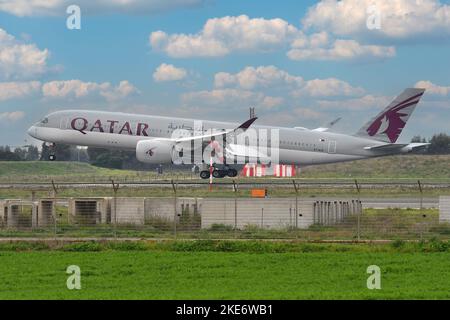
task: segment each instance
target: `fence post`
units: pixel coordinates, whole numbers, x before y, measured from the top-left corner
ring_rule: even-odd
[[[261,210],[261,229],[264,229],[264,207],[262,207]]]
[[[420,213],[423,218],[425,218],[425,215],[423,213],[423,190],[422,185],[420,180],[418,180],[418,185],[420,193]],[[420,239],[423,240],[423,231],[425,224],[423,223],[421,224],[420,233]]]
[[[358,210],[357,219],[357,238],[358,242],[360,241],[361,237],[360,229],[360,225],[361,221],[360,222],[362,211],[362,207],[361,210]],[[357,191],[358,197],[358,203],[360,203],[360,185],[359,185],[357,180],[356,179],[354,180]]]
[[[53,201],[52,216],[54,224],[54,237],[56,241],[57,233],[57,224],[56,215],[57,217],[56,208],[56,202],[57,198],[58,188],[53,179],[51,182],[52,183],[53,193]]]
[[[113,227],[114,233],[114,238],[117,239],[117,193],[119,189],[119,183],[116,184],[112,178],[111,180],[114,196],[113,200],[114,204],[114,229]]]
[[[297,230],[298,226],[298,194],[299,192],[298,187],[295,180],[293,180],[293,184],[295,192],[295,227]]]
[[[178,218],[177,209],[177,185],[175,185],[174,181],[172,178],[171,182],[174,193],[174,238],[177,239],[177,222]]]
[[[234,201],[234,235],[236,239],[237,237],[237,202],[238,190],[238,186],[235,180],[233,180]]]

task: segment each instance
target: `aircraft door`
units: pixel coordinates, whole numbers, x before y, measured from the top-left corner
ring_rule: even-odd
[[[328,153],[331,154],[335,154],[336,152],[336,141],[329,141],[328,146]]]
[[[66,117],[62,117],[60,120],[60,129],[64,130],[67,129],[68,129],[68,118]]]

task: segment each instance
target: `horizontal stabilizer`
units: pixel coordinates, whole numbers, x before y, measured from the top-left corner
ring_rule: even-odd
[[[388,144],[373,146],[369,146],[364,148],[365,150],[380,151],[387,152],[391,151],[394,152],[398,151],[403,152],[409,152],[413,150],[414,149],[424,147],[429,145],[429,143],[412,143],[408,144]]]

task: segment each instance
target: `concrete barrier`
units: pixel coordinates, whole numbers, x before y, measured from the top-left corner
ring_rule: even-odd
[[[53,199],[40,199],[39,202],[38,208],[38,212],[37,225],[40,227],[47,227],[54,224],[55,210],[55,200]]]
[[[442,223],[450,223],[450,196],[440,196],[439,201],[439,222]]]
[[[70,198],[68,202],[68,206],[69,222],[84,225],[93,225],[103,223],[108,223],[111,218],[110,198]]]
[[[361,203],[354,200],[348,201],[327,201],[299,200],[288,198],[268,199],[203,199],[201,215],[202,217],[202,228],[210,228],[214,225],[227,225],[241,229],[247,226],[254,226],[264,228],[272,228],[276,229],[293,227],[305,229],[314,224],[327,225],[332,225],[340,222],[346,217],[351,214],[362,213],[362,208]]]
[[[38,204],[36,201],[16,200],[4,200],[1,204],[0,214],[3,226],[10,228],[37,228],[38,208]],[[31,210],[30,215],[23,214],[24,207],[29,207]]]
[[[250,226],[279,229],[290,228],[307,228],[314,224],[323,225],[333,225],[342,222],[347,216],[362,213],[362,207],[361,202],[356,200],[347,200],[343,201],[320,199],[270,198],[261,199],[247,198],[226,199],[222,198],[155,198],[121,197],[116,198],[103,197],[73,198],[67,199],[68,213],[68,223],[83,225],[114,224],[133,225],[137,226],[155,223],[173,223],[174,218],[185,227],[202,228],[207,229],[215,225],[228,225],[240,229]],[[30,223],[26,223],[25,227],[51,227],[55,222],[55,214],[56,200],[52,198],[42,198],[38,202],[15,200],[5,200],[0,202],[0,223],[4,226],[15,228],[24,226],[20,219],[21,206],[31,206],[32,215]],[[441,221],[450,221],[450,213],[441,214]]]
[[[123,224],[140,225],[144,225],[145,221],[145,216],[144,212],[145,204],[145,198],[113,198],[111,201],[111,223]]]

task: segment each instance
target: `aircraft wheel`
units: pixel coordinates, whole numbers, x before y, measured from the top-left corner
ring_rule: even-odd
[[[237,170],[235,169],[229,169],[227,173],[228,177],[236,177],[238,174]]]
[[[213,177],[216,178],[222,178],[224,177],[221,171],[222,170],[214,170],[213,173]]]
[[[200,174],[200,178],[203,179],[209,179],[210,177],[210,172],[205,170],[206,171],[201,171]]]

